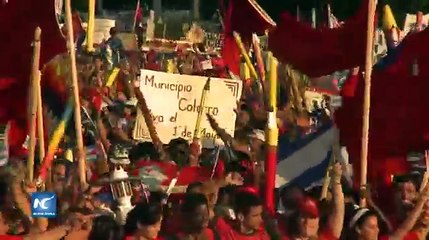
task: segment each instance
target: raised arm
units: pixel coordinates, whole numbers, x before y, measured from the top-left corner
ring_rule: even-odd
[[[344,195],[342,189],[341,181],[342,171],[342,167],[340,163],[336,163],[333,168],[333,175],[331,185],[332,183],[332,192],[333,196],[334,208],[332,213],[329,217],[329,226],[333,234],[336,238],[340,238],[342,232],[344,219],[345,208],[344,199]]]
[[[394,231],[389,237],[390,240],[401,240],[412,230],[421,214],[424,206],[427,200],[428,202],[429,198],[429,186],[427,185],[423,190],[414,208],[409,214],[407,218],[405,220],[399,227],[399,228]]]

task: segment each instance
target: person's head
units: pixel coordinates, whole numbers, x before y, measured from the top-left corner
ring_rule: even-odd
[[[306,196],[299,200],[297,206],[297,210],[291,216],[291,221],[288,226],[290,234],[294,236],[305,237],[305,238],[316,237],[318,233],[319,227],[319,209],[317,201],[311,198]]]
[[[28,218],[25,215],[21,210],[13,208],[8,209],[4,208],[3,207],[0,211],[0,235],[28,233],[31,225],[31,223],[25,220]]]
[[[218,204],[223,205],[231,206],[233,203],[233,198],[237,189],[237,186],[235,185],[228,185],[224,187],[219,189]]]
[[[52,182],[54,190],[57,194],[61,195],[64,191],[65,185],[67,178],[67,167],[70,163],[63,159],[58,159],[54,161],[52,171]]]
[[[122,240],[123,238],[122,230],[120,225],[115,221],[113,217],[109,216],[100,216],[93,219],[92,227],[88,237],[88,240]]]
[[[173,161],[178,164],[180,165],[184,165],[188,163],[189,156],[190,154],[190,147],[189,142],[182,138],[177,138],[171,140],[168,145],[168,153]]]
[[[142,203],[138,203],[128,214],[125,226],[125,230],[127,234],[132,234],[136,236],[143,237],[146,239],[156,239],[158,235],[161,228],[162,218],[162,207],[160,203],[155,202],[151,202],[147,203],[146,202]]]
[[[63,182],[66,180],[67,168],[68,163],[65,160],[61,159],[57,159],[59,160],[55,160],[53,164],[52,175],[52,179],[53,183]]]
[[[251,147],[253,151],[259,151],[265,142],[265,133],[263,130],[255,129],[249,137],[250,137],[250,147]]]
[[[134,162],[142,160],[158,160],[160,157],[152,142],[142,142],[132,148],[129,153],[129,158],[131,162]]]
[[[201,233],[204,229],[208,227],[209,221],[209,209],[207,200],[204,194],[197,193],[189,193],[185,195],[181,208],[182,220],[185,223],[184,226],[187,229],[182,229],[188,233]]]
[[[288,212],[297,210],[298,206],[298,202],[303,198],[305,193],[303,188],[297,185],[291,184],[282,189],[280,192],[280,199],[283,206],[287,213]]]
[[[419,184],[419,177],[414,175],[404,175],[406,176],[401,176],[397,178],[398,182],[396,183],[395,196],[396,203],[400,206],[397,207],[403,207],[407,208],[407,207],[412,205],[418,194]]]
[[[186,190],[186,193],[201,193],[202,191],[202,187],[203,183],[201,182],[194,182],[190,184],[189,184]]]
[[[109,33],[111,37],[115,37],[116,36],[118,32],[116,27],[112,27],[111,29],[110,27]]]
[[[234,210],[237,219],[240,225],[240,231],[245,234],[250,233],[259,229],[263,223],[263,219],[262,217],[263,211],[263,207],[261,199],[255,194],[250,192],[244,191],[240,191],[235,194],[234,198]]]
[[[206,196],[208,203],[209,207],[213,209],[215,206],[217,202],[218,198],[219,186],[216,182],[212,181],[208,181],[203,183],[201,189],[202,193]]]
[[[379,227],[377,214],[373,211],[365,208],[361,208],[356,210],[347,227],[349,227],[351,235],[348,239],[355,240],[359,239],[364,240],[377,240],[379,233]]]
[[[68,213],[66,215],[68,222],[72,225],[73,229],[77,231],[86,230],[91,230],[92,222],[92,215],[93,213],[91,209],[84,207],[72,207],[68,209]]]
[[[102,59],[100,55],[95,55],[93,59],[95,68],[99,70],[102,68],[103,63]]]

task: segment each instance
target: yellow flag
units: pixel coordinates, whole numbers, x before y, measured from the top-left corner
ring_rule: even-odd
[[[118,74],[120,69],[116,67],[116,68],[113,69],[108,78],[106,85],[107,87],[111,87],[116,79],[116,78]]]

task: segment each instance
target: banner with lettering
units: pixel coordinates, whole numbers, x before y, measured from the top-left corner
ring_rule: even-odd
[[[177,138],[183,138],[188,140],[192,140],[200,103],[202,92],[208,78],[203,76],[198,76],[174,74],[147,70],[141,70],[140,88],[152,113],[157,132],[162,142],[166,144],[171,140]],[[234,110],[236,106],[236,102],[240,99],[242,91],[242,82],[238,80],[214,78],[211,78],[210,85],[210,90],[206,98],[206,102],[204,108],[205,113],[210,113],[229,134],[233,135],[235,126],[235,121],[236,117]],[[217,144],[222,144],[222,142],[211,127],[204,114],[203,117],[200,130],[202,143],[203,147],[210,148]],[[137,118],[133,136],[135,140],[151,141],[144,119],[139,111]]]

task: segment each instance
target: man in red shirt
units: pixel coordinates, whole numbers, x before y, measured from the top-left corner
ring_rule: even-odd
[[[214,234],[212,230],[208,228],[210,218],[209,217],[209,208],[208,203],[206,198],[203,194],[197,193],[187,193],[184,198],[181,208],[181,224],[180,233],[176,235],[179,240],[192,239],[199,239],[214,240]]]
[[[242,191],[235,195],[235,203],[234,205],[235,219],[232,223],[228,223],[223,219],[221,218],[217,220],[216,227],[217,232],[218,230],[219,235],[222,240],[269,240],[270,238],[266,231],[262,228],[263,224],[263,207],[261,199],[256,195],[252,193],[246,191]]]

